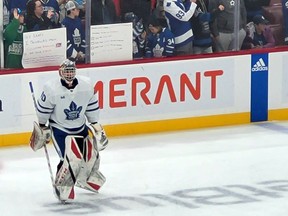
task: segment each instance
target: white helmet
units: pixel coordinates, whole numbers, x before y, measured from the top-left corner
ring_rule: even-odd
[[[76,69],[75,62],[72,61],[68,59],[64,60],[66,61],[63,61],[61,65],[60,64],[59,73],[60,77],[64,80],[69,84],[73,84],[72,83],[75,78],[76,73]]]

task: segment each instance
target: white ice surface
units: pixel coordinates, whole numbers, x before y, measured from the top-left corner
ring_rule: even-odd
[[[101,154],[101,163],[100,170],[108,179],[98,195],[78,188],[75,189],[76,197],[74,201],[65,205],[59,203],[53,195],[49,172],[47,166],[44,150],[42,149],[35,153],[29,147],[8,148],[0,149],[0,216],[35,216],[90,215],[131,216],[288,216],[288,122],[270,122],[239,126],[226,127],[170,133],[112,138],[108,147]],[[54,174],[58,161],[58,157],[52,146],[48,147]]]

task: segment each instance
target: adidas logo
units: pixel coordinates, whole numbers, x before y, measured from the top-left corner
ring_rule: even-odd
[[[261,71],[267,71],[268,69],[268,68],[265,63],[263,59],[261,57],[254,65],[252,68],[252,72]]]

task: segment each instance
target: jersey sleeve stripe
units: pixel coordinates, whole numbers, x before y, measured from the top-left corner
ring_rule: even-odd
[[[86,112],[92,112],[100,109],[98,108],[100,107],[97,107],[93,109],[89,109],[89,111],[87,108]]]
[[[97,101],[89,103],[88,106],[90,106],[98,103],[98,99]]]
[[[53,111],[54,108],[52,107],[53,108],[47,107],[46,107],[40,104],[39,100],[37,100],[37,105],[38,103],[39,108],[47,110],[49,110]]]

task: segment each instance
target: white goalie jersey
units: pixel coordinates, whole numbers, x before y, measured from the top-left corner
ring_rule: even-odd
[[[62,85],[60,79],[48,81],[44,86],[40,97],[37,101],[37,114],[40,124],[46,124],[48,120],[50,125],[63,131],[71,133],[72,132],[77,133],[83,130],[84,126],[86,122],[86,117],[89,123],[97,122],[99,117],[99,107],[98,98],[94,91],[94,87],[91,82],[89,78],[81,76],[77,76],[75,80],[79,83],[72,89],[68,89]]]

